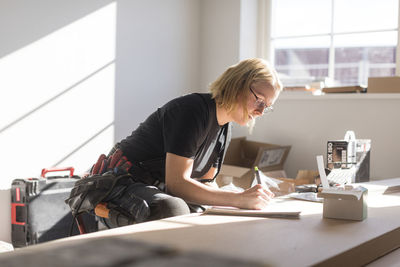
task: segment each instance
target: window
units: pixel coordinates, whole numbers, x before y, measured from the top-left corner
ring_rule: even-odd
[[[290,86],[304,85],[308,83],[323,81],[332,86],[357,85],[367,85],[368,77],[385,76],[394,76],[396,71],[396,51],[398,40],[398,18],[399,0],[271,0],[271,17],[270,58],[279,73],[285,85]]]

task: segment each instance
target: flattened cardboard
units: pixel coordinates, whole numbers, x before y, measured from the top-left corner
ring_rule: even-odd
[[[358,85],[356,86],[349,86],[331,87],[326,87],[321,90],[325,93],[355,93],[366,92],[366,88],[363,86]]]

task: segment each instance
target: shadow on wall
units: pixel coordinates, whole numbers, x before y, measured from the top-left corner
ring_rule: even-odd
[[[115,2],[115,0],[102,0],[80,1],[54,1],[50,0],[28,1],[3,0],[0,5],[0,36],[2,36],[0,51],[0,59],[5,56],[30,44],[75,21],[111,3]]]
[[[0,3],[0,33],[2,40],[0,51],[0,97],[3,101],[0,107],[0,146],[2,150],[0,160],[4,168],[0,175],[0,212],[5,215],[0,218],[0,240],[10,242],[11,229],[10,188],[12,180],[18,178],[39,177],[40,169],[57,165],[74,166],[78,174],[89,168],[100,153],[106,152],[113,146],[114,116],[116,19],[117,2],[108,0],[72,1],[60,1],[40,0],[35,2],[6,0]]]
[[[78,86],[108,67],[114,64],[116,62],[113,60],[104,66],[85,77],[68,88],[40,104],[36,107],[17,118],[13,121],[1,128],[0,129],[0,137],[1,139],[1,134],[10,128],[26,119],[29,119],[30,116],[35,115],[34,113],[38,111],[59,98],[66,94],[71,90]],[[114,125],[113,121],[107,124],[104,128],[101,129],[82,143],[73,148],[71,151],[62,158],[56,161],[56,158],[53,165],[51,164],[52,167],[61,164],[66,160],[72,156],[91,141],[101,134]]]
[[[42,168],[63,164],[73,165],[78,172],[87,169],[99,153],[111,149],[113,138],[115,70],[116,17],[116,1],[89,1],[72,3],[41,1],[20,6],[14,2],[2,3],[8,9],[0,9],[0,22],[8,21],[0,25],[0,30],[5,38],[0,51],[0,88],[5,89],[0,92],[0,97],[8,100],[0,106],[0,114],[7,114],[0,120],[0,146],[3,152],[0,159],[7,167],[5,172],[0,175],[0,188],[7,188],[13,178],[35,177]]]

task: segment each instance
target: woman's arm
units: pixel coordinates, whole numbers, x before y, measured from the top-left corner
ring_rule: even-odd
[[[261,185],[257,185],[240,193],[227,191],[205,185],[191,178],[190,176],[192,172],[193,165],[193,161],[192,159],[176,155],[171,153],[167,153],[166,158],[166,179],[167,192],[190,202],[201,204],[209,205],[232,206],[240,208],[257,209],[262,209],[267,205],[273,195],[268,189]]]
[[[213,179],[217,173],[217,168],[213,167],[211,167],[207,173],[200,178],[201,179]]]
[[[195,179],[197,180],[208,179],[213,181],[207,182],[203,182],[202,180],[202,183],[208,186],[214,187],[215,188],[219,188],[217,184],[215,179],[213,178],[216,176],[218,169],[214,167],[211,167],[207,173],[201,177]],[[213,179],[215,180],[212,180]]]

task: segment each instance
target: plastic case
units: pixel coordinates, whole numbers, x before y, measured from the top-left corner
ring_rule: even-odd
[[[29,245],[57,239],[69,236],[70,229],[73,219],[69,206],[63,201],[69,197],[71,190],[75,183],[81,177],[72,175],[74,170],[72,167],[57,169],[43,169],[41,178],[14,179],[12,183],[11,194],[11,205],[12,243],[14,247],[21,247]],[[87,232],[93,232],[98,230],[98,223],[94,217],[89,214],[84,214],[81,219]],[[45,178],[47,172],[70,171],[70,176],[53,176]],[[80,233],[75,222],[72,235],[76,235]]]

